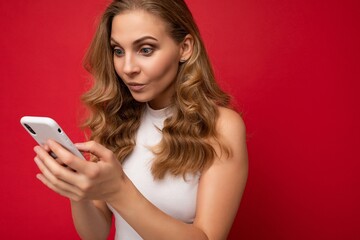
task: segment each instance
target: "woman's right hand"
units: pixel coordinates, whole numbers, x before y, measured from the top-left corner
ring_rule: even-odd
[[[68,151],[55,141],[48,140],[45,147],[36,146],[34,150],[37,154],[34,160],[40,169],[41,173],[37,175],[38,179],[48,187],[59,194],[69,198],[74,201],[89,200],[94,200],[111,201],[115,199],[119,199],[123,191],[122,187],[127,178],[119,162],[111,151],[100,144],[93,141],[75,144],[80,151],[90,153],[96,156],[100,160],[96,162],[85,161],[77,157]],[[53,151],[57,157],[56,161],[48,152]],[[63,167],[64,163],[67,167]]]

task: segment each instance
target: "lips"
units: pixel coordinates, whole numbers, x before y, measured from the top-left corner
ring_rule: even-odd
[[[128,88],[132,91],[137,92],[141,91],[145,86],[145,84],[132,83],[128,83],[130,84],[127,84]]]

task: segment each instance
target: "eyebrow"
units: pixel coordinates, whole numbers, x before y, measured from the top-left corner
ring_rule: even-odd
[[[143,37],[142,37],[134,41],[133,44],[136,45],[144,41],[149,39],[151,40],[158,41],[157,39],[151,36],[145,36]],[[117,43],[116,44],[121,46],[115,39],[111,37],[110,41],[111,39],[111,42]]]

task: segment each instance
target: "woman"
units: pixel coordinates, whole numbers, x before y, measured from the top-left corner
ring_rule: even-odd
[[[104,13],[86,58],[86,67],[95,79],[93,87],[83,97],[92,113],[86,124],[91,130],[91,141],[75,145],[83,152],[91,154],[93,161],[83,161],[67,151],[54,141],[49,140],[44,148],[37,146],[35,160],[41,172],[37,177],[52,190],[70,199],[75,227],[82,239],[104,239],[108,236],[113,214],[116,221],[116,239],[226,239],[237,212],[247,178],[247,156],[244,124],[240,116],[230,108],[228,95],[221,91],[215,81],[211,67],[197,27],[184,0],[125,0],[112,2]],[[55,161],[49,154],[51,150],[59,157]]]

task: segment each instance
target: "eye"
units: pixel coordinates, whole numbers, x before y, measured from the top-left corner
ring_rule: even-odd
[[[124,51],[120,48],[118,47],[114,47],[113,50],[114,55],[120,57],[124,55]]]
[[[140,49],[140,54],[147,56],[149,56],[153,53],[154,49],[150,47],[144,47]]]

